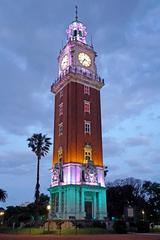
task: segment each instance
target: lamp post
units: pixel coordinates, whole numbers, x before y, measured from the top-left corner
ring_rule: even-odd
[[[3,225],[4,215],[5,211],[4,213],[4,210],[1,209],[0,212],[0,225]]]
[[[47,205],[47,209],[49,213],[50,212],[51,206],[52,205]],[[49,217],[49,216],[48,215],[48,217]]]
[[[144,222],[144,218],[145,212],[146,211],[142,210],[142,218]]]
[[[50,215],[51,205],[47,205],[47,207],[46,207],[48,211],[48,233],[50,230]]]

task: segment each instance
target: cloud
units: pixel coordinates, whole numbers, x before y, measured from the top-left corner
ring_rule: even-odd
[[[126,141],[126,145],[133,147],[138,146],[143,146],[150,145],[151,143],[151,137],[145,136],[139,136],[135,137],[132,137],[127,139]]]
[[[32,72],[32,75],[30,71],[25,72],[20,69],[16,69],[13,65],[8,62],[4,63],[5,64],[0,65],[0,70],[4,78],[4,82],[2,82],[1,87],[4,89],[1,94],[1,99],[0,103],[1,113],[0,124],[1,128],[3,128],[7,131],[12,133],[23,134],[27,134],[27,127],[35,125],[40,125],[44,128],[48,126],[52,127],[52,120],[51,122],[52,116],[52,95],[49,90],[50,86],[49,82],[45,78],[39,82],[42,84],[38,84],[38,79],[43,78],[37,73]],[[46,97],[44,99],[44,91],[46,94]],[[46,92],[46,89],[48,89],[48,95]],[[48,106],[50,103],[50,110]],[[51,116],[47,118],[46,116]],[[10,69],[8,72],[8,68]]]
[[[29,174],[36,171],[36,166],[35,168],[37,161],[36,156],[32,153],[29,152],[29,150],[25,150],[27,151],[25,152],[19,151],[21,152],[10,151],[6,153],[0,155],[0,172],[1,174],[5,174],[7,173],[15,175],[16,174],[20,175]],[[47,166],[49,167],[51,162],[51,156],[50,154],[44,159],[42,158],[40,164],[46,167]],[[47,162],[47,165],[46,164]]]
[[[160,164],[160,155],[158,155],[154,157],[151,161],[152,163],[157,165]]]
[[[34,125],[38,125],[44,129],[46,128],[51,130],[53,124],[52,123],[53,96],[50,92],[50,87],[57,74],[56,57],[60,48],[63,31],[64,26],[55,21],[55,15],[51,12],[47,14],[43,21],[40,15],[34,18],[34,12],[33,3],[29,0],[26,4],[24,1],[20,3],[15,7],[11,2],[9,6],[7,3],[2,4],[0,11],[2,26],[1,24],[0,39],[0,49],[1,57],[0,61],[1,83],[1,98],[0,105],[1,113],[0,126],[8,131],[8,132],[20,134],[27,134],[27,128]],[[39,7],[39,12],[43,13],[45,6],[36,1]],[[56,25],[48,24],[47,19],[49,15],[54,20],[55,24]],[[50,108],[48,107],[50,103]]]
[[[109,159],[107,158],[112,158],[116,156],[120,156],[121,154],[125,152],[125,149],[123,145],[117,141],[117,139],[109,137],[108,138],[104,137],[106,138],[103,138],[104,155],[104,158]]]
[[[139,178],[144,175],[149,176],[150,179],[151,177],[154,173],[156,174],[158,173],[158,169],[155,169],[155,165],[154,159],[155,161],[154,155],[146,154],[148,155],[144,154],[146,155],[138,155],[133,158],[134,157],[131,157],[127,160],[125,160],[125,164],[129,167],[129,172],[133,172],[137,177],[139,174]]]
[[[106,94],[102,96],[102,108],[104,113],[102,118],[106,119],[108,117],[113,124],[117,124],[121,121],[131,118],[139,114],[160,100],[159,92],[160,88],[160,84],[159,80],[160,70],[158,66],[160,65],[160,60],[158,56],[160,53],[159,49],[160,37],[159,30],[152,30],[158,27],[157,22],[158,14],[160,10],[160,6],[147,11],[143,17],[135,21],[135,19],[131,19],[126,29],[125,38],[126,41],[123,46],[115,49],[110,53],[105,52],[101,53],[99,60],[100,60],[100,69],[106,80],[106,86],[105,90]]]
[[[160,157],[159,148],[155,149],[157,148],[150,148],[147,153],[147,158],[149,159],[148,162],[150,162],[150,166],[151,164],[153,168],[157,168],[156,167],[155,165],[159,165],[160,163]]]
[[[111,163],[107,165],[108,169],[112,174],[118,171],[119,171],[119,166],[115,164]]]
[[[7,145],[9,142],[6,136],[1,135],[0,141],[0,145],[1,147]]]
[[[26,152],[24,151],[14,152],[16,151],[9,151],[4,154],[0,154],[0,179],[1,187],[3,184],[3,189],[7,190],[8,197],[6,202],[4,206],[13,204],[17,204],[18,205],[26,201],[30,201],[30,202],[34,200],[34,193],[36,181],[36,166],[37,162],[36,157],[33,153],[26,150]],[[47,188],[49,187],[50,181],[50,173],[49,169],[51,168],[51,153],[49,153],[45,158],[41,159],[40,164],[40,191],[46,194],[47,194]]]

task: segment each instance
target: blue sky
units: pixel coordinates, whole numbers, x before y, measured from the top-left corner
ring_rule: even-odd
[[[94,47],[98,54],[97,63],[99,75],[105,79],[105,86],[101,91],[104,162],[109,168],[107,180],[111,181],[120,178],[132,177],[160,182],[160,152],[160,130],[159,126],[160,118],[160,33],[160,2],[156,0],[100,0],[75,1],[71,0],[66,1],[36,0],[0,0],[0,87],[1,91],[0,98],[0,188],[5,189],[9,195],[5,205],[18,204],[33,200],[36,177],[36,158],[28,148],[26,139],[36,132],[41,132],[53,138],[53,126],[54,98],[50,91],[51,84],[56,79],[58,70],[57,57],[62,46],[66,41],[66,28],[74,18],[76,3],[79,7],[79,19],[86,25],[88,32],[88,44],[92,36]],[[50,182],[50,173],[52,154],[52,149],[48,156],[42,159],[40,179],[41,183],[41,192],[46,193]]]

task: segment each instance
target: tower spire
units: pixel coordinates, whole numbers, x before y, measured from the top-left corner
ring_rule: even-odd
[[[76,4],[75,9],[75,19],[77,23],[78,20],[78,6]]]

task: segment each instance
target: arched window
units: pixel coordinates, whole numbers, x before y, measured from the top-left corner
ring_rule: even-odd
[[[82,37],[82,31],[79,30],[79,36]]]
[[[59,173],[59,178],[60,182],[63,182],[63,149],[61,145],[58,150],[58,164],[60,172]]]
[[[75,30],[77,29],[73,30],[73,37],[76,37],[77,35],[77,30]]]
[[[91,145],[87,144],[84,146],[84,163],[88,163],[91,159],[92,161],[92,149]]]
[[[63,149],[61,145],[58,150],[58,162],[62,162],[63,160]]]

